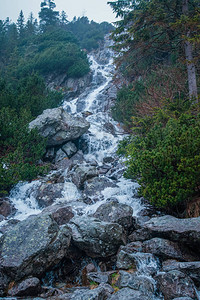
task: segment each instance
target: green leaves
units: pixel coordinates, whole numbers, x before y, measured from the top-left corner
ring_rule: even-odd
[[[46,150],[46,143],[45,139],[38,135],[36,130],[29,131],[28,126],[28,122],[31,116],[30,113],[25,110],[21,111],[19,115],[17,114],[15,110],[8,108],[2,108],[0,111],[0,179],[0,190],[8,190],[16,183],[21,180],[31,180],[42,174],[47,171],[47,167],[39,165],[39,161],[44,154]]]
[[[169,210],[178,205],[183,205],[193,196],[198,194],[200,183],[200,156],[199,152],[200,146],[200,119],[199,115],[192,115],[188,113],[182,113],[179,118],[168,117],[168,121],[164,127],[161,121],[154,123],[153,127],[142,136],[132,137],[132,141],[125,147],[128,167],[126,174],[127,177],[138,178],[141,185],[140,191],[141,195],[149,199],[151,203],[157,207]]]

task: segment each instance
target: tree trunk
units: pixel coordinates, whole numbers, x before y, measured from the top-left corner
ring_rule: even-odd
[[[184,43],[185,52],[187,68],[188,77],[189,95],[190,99],[195,101],[196,102],[198,98],[197,89],[196,72],[195,65],[193,59],[192,49],[192,45],[189,41],[189,40],[186,40]],[[188,10],[189,12],[188,5],[188,0],[183,0],[183,3],[182,8],[183,14],[188,15]],[[190,31],[188,31],[187,34],[187,38],[189,39],[190,37]]]

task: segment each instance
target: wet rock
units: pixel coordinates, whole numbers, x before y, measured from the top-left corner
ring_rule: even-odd
[[[9,199],[1,199],[0,197],[0,214],[5,217],[7,217],[11,214],[15,212],[16,210],[12,204],[10,203]]]
[[[97,272],[97,269],[93,263],[88,264],[86,267],[85,267],[87,271],[87,273],[96,272]]]
[[[109,274],[101,272],[91,272],[93,273],[88,273],[87,276],[87,278],[89,282],[92,281],[100,284],[101,283],[108,283],[109,279]]]
[[[117,223],[127,229],[130,228],[133,224],[133,217],[132,219],[133,210],[131,207],[125,204],[120,203],[116,201],[110,201],[106,203],[101,205],[100,205],[96,211],[93,216],[98,219],[103,221]]]
[[[98,176],[98,172],[96,168],[96,167],[85,164],[83,164],[74,168],[71,173],[72,182],[79,188],[83,188],[82,187],[85,181],[94,177]]]
[[[8,231],[14,227],[14,226],[20,222],[20,221],[15,219],[11,219],[7,221],[6,224],[0,227],[0,231],[3,235],[6,231]]]
[[[33,277],[31,278],[26,279],[19,283],[13,286],[12,288],[8,290],[8,295],[11,296],[17,296],[21,297],[28,296],[37,296],[41,291],[41,286],[39,278]]]
[[[151,295],[153,299],[154,289],[154,284],[153,280],[145,276],[140,275],[140,276],[123,271],[120,271],[119,274],[120,275],[118,280],[117,280],[116,284],[120,289],[126,287],[128,287],[134,290],[136,290],[142,292],[142,294],[150,297],[150,295]]]
[[[89,281],[87,275],[89,274],[87,273],[97,272],[97,268],[95,267],[93,263],[89,263],[91,264],[86,265],[83,269],[81,273],[82,285],[89,285]]]
[[[0,214],[0,222],[1,222],[6,219],[5,218],[4,216]]]
[[[108,156],[109,157],[104,157],[103,159],[103,163],[110,163],[114,162],[115,158]]]
[[[43,286],[42,288],[42,292],[40,296],[41,297],[45,297],[43,298],[37,298],[32,300],[47,299],[52,299],[50,300],[56,299],[54,300],[58,299],[58,297],[63,295],[65,293],[60,289],[49,287]]]
[[[65,152],[61,149],[60,149],[56,152],[55,163],[56,163],[64,159],[68,159],[68,158]]]
[[[164,297],[164,299],[169,300],[173,299],[177,297],[180,297],[184,295],[186,297],[191,297],[192,299],[196,299],[197,295],[196,294],[195,287],[193,281],[183,273],[179,271],[175,270],[174,271],[170,271],[166,273],[162,273],[158,274],[155,278],[157,281],[158,285],[158,289],[163,293]]]
[[[78,152],[69,159],[65,159],[58,162],[57,161],[55,165],[57,169],[63,171],[61,172],[65,172],[65,173],[69,171],[75,166],[81,164],[85,161],[84,158],[83,153],[80,149]]]
[[[66,100],[72,97],[75,98],[81,94],[91,83],[92,79],[92,74],[91,72],[80,78],[68,78],[68,76],[66,76],[66,73],[62,74],[57,74],[53,72],[46,78],[47,86],[48,88],[57,90],[61,90],[64,95],[65,99]]]
[[[153,236],[153,234],[145,229],[139,229],[134,231],[128,236],[128,240],[131,242],[142,241],[140,242],[151,239]]]
[[[10,280],[7,275],[3,274],[4,273],[0,271],[0,297],[3,297],[7,292],[7,288]]]
[[[107,284],[100,284],[98,287],[92,290],[86,289],[78,289],[72,294],[64,294],[64,295],[57,298],[57,299],[74,300],[101,300],[108,299],[111,295],[112,292],[114,292],[113,288]]]
[[[74,140],[78,138],[86,132],[89,128],[89,123],[84,119],[79,117],[75,117],[65,112],[63,108],[61,107],[57,108],[44,110],[42,114],[37,117],[37,118],[28,124],[30,129],[38,128],[39,134],[46,138],[47,138],[47,145],[50,146],[60,145],[66,142]]]
[[[72,236],[74,244],[80,249],[86,252],[87,255],[91,257],[105,257],[113,255],[117,252],[119,246],[125,243],[125,240],[122,227],[118,224],[114,223],[109,223],[105,222],[86,216],[82,216],[80,217],[74,217],[70,222],[70,226],[72,230]]]
[[[179,262],[175,260],[168,260],[164,262],[163,261],[162,270],[166,272],[167,271],[177,270],[182,272],[189,276],[195,283],[199,288],[200,284],[200,263],[199,261],[187,262]]]
[[[71,142],[67,142],[69,143],[64,144],[61,149],[66,153],[67,157],[71,158],[77,151],[77,148],[75,144]]]
[[[58,183],[52,184],[52,182],[50,181],[46,183],[42,183],[38,189],[35,196],[38,203],[41,207],[46,207],[52,205],[55,201],[56,199],[61,198],[63,197],[62,193],[64,188],[64,183]]]
[[[110,168],[109,168],[105,166],[104,166],[100,168],[99,169],[99,174],[104,175],[108,172]]]
[[[169,241],[169,240],[158,238],[153,238],[153,239],[146,241],[143,243],[142,248],[143,252],[152,253],[157,256],[163,258],[161,259],[173,258],[185,261],[185,260],[189,260],[192,259],[192,256],[187,253],[186,254],[186,250],[182,250],[177,243]]]
[[[196,218],[186,219],[179,219],[172,216],[168,216],[156,217],[151,219],[143,225],[145,230],[149,232],[155,237],[159,237],[166,238],[173,241],[177,241],[181,243],[185,243],[189,245],[190,247],[193,246],[197,246],[196,250],[198,251],[200,243],[200,217]]]
[[[55,148],[53,147],[49,148],[48,148],[45,155],[44,160],[47,161],[51,161],[49,162],[53,161],[54,157],[55,159]]]
[[[121,246],[118,252],[117,257],[117,261],[116,265],[118,269],[130,270],[128,269],[130,269],[142,271],[147,275],[147,274],[151,274],[151,275],[156,273],[158,268],[158,262],[154,255],[150,253],[144,253],[139,251],[142,251],[142,245],[139,241],[138,243],[134,243],[128,244],[125,246]]]
[[[16,281],[28,276],[35,276],[37,277],[43,274],[46,270],[60,262],[65,255],[69,246],[71,238],[71,231],[69,227],[65,226],[60,229],[56,222],[48,215],[40,215],[38,216],[32,216],[19,223],[3,235],[0,239],[0,267],[3,273]]]
[[[109,299],[110,300],[142,300],[150,300],[150,298],[149,297],[144,295],[142,292],[134,290],[130,288],[123,288],[121,289],[112,295]]]
[[[108,122],[103,125],[103,129],[107,131],[107,132],[113,134],[111,135],[115,135],[116,131],[115,133],[115,128],[113,124],[109,122]]]
[[[117,187],[112,181],[104,177],[95,177],[85,182],[84,187],[84,192],[86,196],[94,196],[98,197],[105,188],[110,187],[114,188]]]
[[[72,207],[61,204],[57,205],[55,205],[48,207],[47,208],[43,210],[42,214],[47,213],[55,220],[58,225],[61,225],[66,224],[74,217],[74,213],[72,211]]]

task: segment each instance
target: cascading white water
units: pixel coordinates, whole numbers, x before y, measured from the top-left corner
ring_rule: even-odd
[[[88,113],[87,119],[90,123],[90,128],[87,134],[84,135],[83,138],[87,144],[88,151],[84,155],[85,161],[96,161],[99,166],[103,165],[103,159],[110,156],[114,157],[119,142],[124,136],[123,130],[112,118],[108,106],[109,105],[105,93],[112,79],[114,70],[112,51],[108,48],[103,48],[103,56],[107,57],[107,62],[101,63],[98,62],[94,54],[89,55],[89,59],[91,64],[91,69],[93,73],[93,79],[90,87],[88,87],[86,96],[85,93],[79,97],[63,103],[63,108],[71,111],[71,114],[78,115],[82,115],[82,113]],[[89,214],[95,211],[99,205],[100,205],[108,199],[114,196],[119,202],[128,204],[133,207],[134,215],[136,215],[144,208],[139,198],[134,198],[134,194],[137,192],[138,184],[126,179],[122,176],[118,179],[116,187],[105,188],[105,190],[101,192],[101,201],[89,206],[82,202],[75,206],[75,210],[82,211]],[[14,217],[16,219],[22,220],[33,214],[38,214],[42,211],[35,198],[35,191],[41,183],[40,180],[29,183],[20,183],[11,191],[10,196],[11,203],[15,206],[17,212]],[[81,196],[74,185],[67,182],[65,184],[62,198],[56,200],[55,203],[69,202],[72,204]],[[106,124],[111,124],[114,132],[109,132],[105,127]],[[119,166],[115,172],[118,172],[125,167]]]

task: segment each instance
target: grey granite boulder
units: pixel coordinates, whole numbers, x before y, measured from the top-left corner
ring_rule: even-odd
[[[26,279],[19,283],[14,285],[11,289],[8,290],[8,295],[11,296],[19,296],[17,297],[26,296],[37,296],[41,291],[41,284],[39,279],[35,277],[31,277],[31,278]]]
[[[57,223],[48,215],[41,215],[37,216],[32,216],[19,223],[3,235],[0,239],[0,268],[3,273],[15,281],[22,279],[29,276],[41,276],[46,270],[60,262],[62,258],[66,255],[71,239],[71,231],[69,227],[65,226],[60,229]]]
[[[53,183],[50,181],[41,184],[36,192],[36,196],[35,194],[36,200],[37,200],[40,207],[46,207],[51,205],[56,201],[54,200],[59,199],[63,197],[63,194],[62,194],[64,187],[64,183]]]
[[[71,172],[71,174],[72,182],[79,188],[81,188],[86,180],[90,179],[94,177],[98,176],[99,173],[98,172],[97,168],[95,166],[91,166],[87,164],[80,164],[80,165],[75,167]]]
[[[70,221],[69,225],[72,230],[72,238],[75,245],[80,249],[86,252],[87,255],[93,257],[105,257],[110,256],[116,254],[117,250],[118,250],[119,246],[125,243],[125,239],[122,226],[116,223],[111,223],[105,222],[86,216],[79,217],[75,217]]]
[[[142,292],[126,287],[121,289],[112,295],[109,299],[110,300],[148,300],[153,299],[148,297],[150,296],[145,296]]]
[[[72,210],[72,207],[66,204],[56,204],[58,205],[53,205],[48,207],[43,210],[42,214],[47,213],[55,220],[58,225],[60,225],[67,224],[74,216],[74,214]]]
[[[153,254],[149,253],[143,253],[142,250],[142,243],[138,242],[134,243],[130,243],[125,246],[121,246],[118,252],[117,257],[117,261],[116,265],[118,269],[128,270],[131,269],[136,270],[143,274],[150,275],[154,274],[157,272],[158,268],[158,260]]]
[[[114,290],[110,285],[106,284],[100,284],[99,286],[94,289],[91,290],[87,288],[77,288],[77,290],[75,292],[71,293],[67,293],[59,296],[53,297],[51,297],[51,300],[103,300],[110,299],[111,294],[115,291]]]
[[[69,114],[61,107],[57,108],[44,110],[42,114],[37,117],[36,119],[29,123],[29,129],[37,128],[41,136],[47,138],[47,145],[50,146],[60,145],[78,138],[86,132],[89,128],[90,124],[84,119],[80,117],[75,117]]]
[[[101,205],[100,205],[96,211],[93,216],[98,219],[104,221],[117,223],[127,229],[131,227],[133,224],[133,219],[132,217],[133,213],[133,209],[129,206],[125,204],[120,203],[116,201],[110,201],[106,203]]]
[[[162,270],[166,272],[167,271],[177,270],[182,272],[189,276],[195,283],[199,288],[200,284],[200,261],[184,262],[179,262],[175,260],[168,260],[163,263]]]
[[[191,246],[200,246],[200,217],[196,218],[183,219],[179,219],[169,215],[164,216],[152,218],[143,225],[144,229],[145,230],[155,237],[159,237],[166,238],[173,241],[176,241],[188,244],[191,248]],[[200,249],[199,247],[197,247],[196,250]]]
[[[152,253],[157,256],[163,259],[173,258],[176,259],[184,261],[189,260],[193,258],[192,255],[189,254],[189,250],[187,254],[185,247],[184,249],[184,247],[181,248],[177,243],[170,241],[166,239],[157,238],[153,238],[153,239],[143,242],[142,247],[143,252]]]
[[[153,296],[155,288],[155,283],[154,285],[153,279],[144,275],[137,275],[129,273],[124,271],[120,271],[119,274],[120,275],[116,283],[116,285],[120,288],[128,287],[134,290],[136,290],[142,292],[142,294],[150,297],[150,295],[151,295],[153,299]]]
[[[57,163],[65,159],[69,159],[68,158],[65,152],[61,149],[59,149],[56,153],[55,159],[55,163]]]
[[[84,193],[86,196],[99,197],[104,189],[109,187],[114,188],[118,186],[106,177],[95,177],[85,182],[84,187]]]
[[[75,144],[71,142],[67,142],[69,143],[64,144],[61,149],[66,153],[67,157],[71,158],[77,151],[77,148]]]
[[[167,300],[171,300],[175,298],[183,296],[192,298],[193,299],[197,299],[196,290],[193,281],[183,273],[177,270],[173,270],[175,271],[171,271],[164,273],[160,273],[154,278],[156,279],[158,284],[157,283],[158,288],[162,293],[164,295],[164,299]]]

